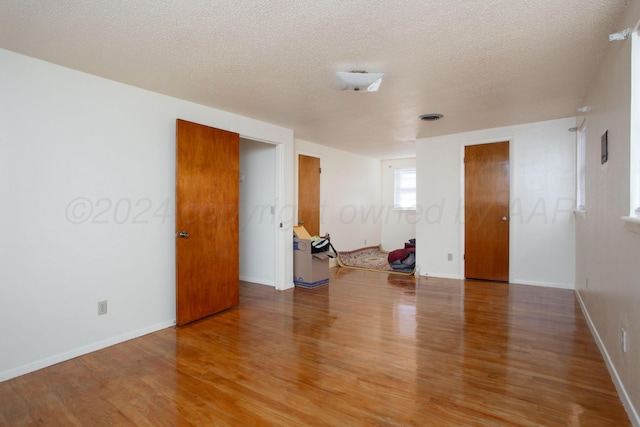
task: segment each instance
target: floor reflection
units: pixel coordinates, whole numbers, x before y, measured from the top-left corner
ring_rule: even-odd
[[[487,282],[467,279],[464,283],[464,292],[463,307],[464,319],[463,338],[462,391],[466,400],[481,404],[486,393],[505,395],[505,388],[508,383],[506,377],[509,371],[509,328],[508,324],[509,310],[509,285],[504,283]]]
[[[330,331],[338,316],[331,313],[330,288],[328,284],[311,289],[297,287],[293,289],[293,315],[292,329],[297,355],[297,372],[298,380],[305,384],[316,384],[323,379],[323,361],[326,356],[324,342],[330,342]],[[310,365],[314,369],[309,369]]]
[[[13,379],[0,383],[0,425],[332,425],[409,425],[432,426],[467,425],[542,425],[547,426],[630,425],[605,365],[572,291],[488,282],[391,275],[351,270],[325,287],[279,291],[265,285],[241,284],[241,306],[180,328],[168,328]]]
[[[417,321],[416,320],[416,285],[414,280],[410,276],[406,276],[394,274],[388,274],[387,282],[391,285],[404,289],[400,298],[394,302],[393,309],[394,331],[398,336],[408,338],[416,338]]]

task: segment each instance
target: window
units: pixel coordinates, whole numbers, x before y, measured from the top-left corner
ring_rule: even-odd
[[[584,122],[577,131],[576,148],[576,210],[584,212],[586,209],[586,128]]]
[[[630,217],[640,217],[640,38],[637,31],[634,31],[631,38],[632,45],[631,78],[631,105],[630,128]]]
[[[623,220],[636,225],[629,229],[640,234],[640,198],[640,41],[638,31],[634,31],[631,36],[631,80],[630,131],[630,152],[629,175],[629,184],[630,189],[629,198],[629,212],[628,216],[622,216]]]
[[[416,210],[416,168],[405,168],[403,169],[394,169],[394,209],[401,210]]]

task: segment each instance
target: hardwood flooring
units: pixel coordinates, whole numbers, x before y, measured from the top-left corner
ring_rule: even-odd
[[[10,426],[34,425],[95,426],[122,425],[175,426],[179,425],[380,426],[625,426],[630,424],[572,291],[497,283],[413,277],[345,269],[331,269],[331,284],[312,290],[298,288],[281,292],[265,286],[241,282],[240,306],[181,328],[170,328],[0,383],[0,424]]]

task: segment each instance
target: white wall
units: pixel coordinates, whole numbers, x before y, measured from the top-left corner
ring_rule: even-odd
[[[576,218],[576,239],[579,249],[576,261],[576,288],[597,341],[609,366],[623,401],[635,425],[640,425],[638,414],[640,404],[640,225],[627,223],[620,218],[630,213],[630,148],[631,40],[609,43],[609,53],[602,58],[601,65],[584,102],[593,109],[584,116],[586,131],[586,214]],[[616,30],[627,27],[634,28],[640,16],[640,2],[633,1],[624,21]],[[600,162],[600,137],[607,129],[609,137],[609,160],[603,166]],[[620,341],[621,328],[627,329],[628,351],[623,353]]]
[[[408,158],[406,159],[383,160],[381,165],[382,183],[382,203],[381,210],[382,214],[381,230],[383,247],[387,250],[391,250],[404,247],[404,243],[411,239],[416,237],[416,211],[412,210],[393,210],[394,202],[394,169],[411,168],[416,166],[416,158]]]
[[[330,233],[333,246],[340,251],[347,251],[366,246],[381,244],[381,205],[380,201],[381,187],[380,161],[375,159],[330,148],[296,138],[295,145],[297,166],[297,155],[301,154],[320,158],[322,171],[320,189],[321,210],[320,217],[320,234]]]
[[[2,134],[0,145],[0,223],[3,229],[0,245],[0,381],[121,341],[172,325],[175,319],[174,201],[175,183],[175,119],[180,118],[240,133],[244,137],[278,143],[277,156],[281,164],[276,179],[279,194],[277,215],[293,203],[293,184],[283,178],[293,176],[293,132],[287,129],[161,95],[61,67],[0,49],[0,127]],[[290,221],[279,233],[276,244],[283,255],[275,273],[278,288],[292,287],[292,242]],[[107,299],[109,314],[97,317],[97,301]]]
[[[276,145],[240,138],[240,182],[239,223],[240,279],[256,283],[275,286],[275,276],[276,254],[272,247],[277,232],[276,215]]]
[[[416,142],[417,185],[418,207],[416,222],[417,245],[416,249],[417,265],[425,274],[442,277],[462,278],[464,274],[463,261],[463,170],[464,145],[503,141],[510,141],[510,191],[511,195],[510,230],[510,281],[514,283],[573,288],[575,251],[574,222],[573,210],[575,195],[574,168],[575,134],[567,130],[575,124],[575,118],[564,119],[422,139]],[[453,261],[448,261],[447,253],[453,254]]]

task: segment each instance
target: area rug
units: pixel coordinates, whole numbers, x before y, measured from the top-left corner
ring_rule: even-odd
[[[338,264],[340,267],[374,271],[397,274],[408,275],[412,275],[414,271],[408,272],[404,272],[393,270],[390,266],[387,259],[389,252],[385,250],[380,246],[370,246],[351,251],[339,251],[337,259]]]

